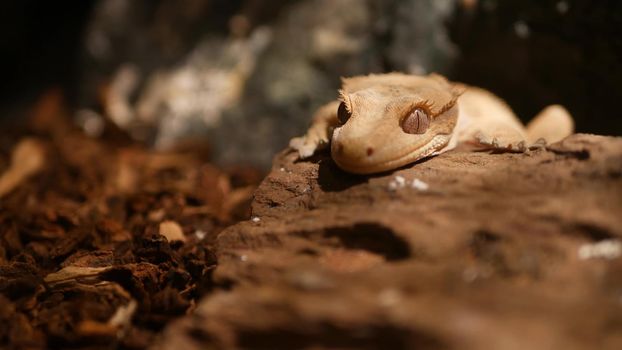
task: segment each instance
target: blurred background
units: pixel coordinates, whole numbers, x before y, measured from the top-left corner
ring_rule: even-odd
[[[340,77],[378,72],[399,71],[420,74],[436,71],[452,79],[487,88],[504,98],[525,122],[550,103],[563,103],[575,117],[578,132],[621,136],[622,64],[622,1],[562,0],[296,0],[79,0],[56,2],[27,0],[3,2],[0,6],[0,127],[27,122],[29,109],[45,94],[61,90],[76,125],[94,139],[118,135],[161,150],[191,143],[209,143],[213,160],[222,164],[242,163],[267,168],[274,154],[285,147],[290,138],[303,133],[315,108],[336,97]]]

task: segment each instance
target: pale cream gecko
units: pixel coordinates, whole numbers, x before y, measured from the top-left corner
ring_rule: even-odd
[[[491,149],[513,152],[524,152],[533,147],[560,140],[573,132],[574,124],[570,115],[562,106],[552,105],[544,109],[525,127],[502,100],[486,90],[448,81],[442,76],[435,74],[420,76],[392,73],[343,78],[339,99],[329,103],[318,109],[313,118],[312,124],[304,136],[293,138],[289,145],[299,152],[299,158],[307,158],[330,143],[332,158],[340,168],[351,173],[366,174],[386,171],[401,167],[426,157],[439,154],[455,147],[458,143],[467,142]]]

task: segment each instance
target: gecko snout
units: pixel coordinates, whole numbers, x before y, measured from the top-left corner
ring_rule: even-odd
[[[341,159],[356,160],[362,160],[371,157],[375,154],[375,148],[370,145],[368,145],[357,143],[350,143],[338,141],[335,141],[332,147],[333,156],[337,157]]]

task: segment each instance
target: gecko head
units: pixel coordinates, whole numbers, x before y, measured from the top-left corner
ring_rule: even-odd
[[[331,155],[339,167],[349,172],[361,174],[377,173],[400,167],[431,155],[447,146],[457,121],[458,113],[457,99],[460,93],[447,80],[437,75],[417,76],[394,74],[375,75],[359,78],[344,79],[344,88],[340,92],[340,105],[338,111],[340,125],[334,130],[331,142]],[[368,79],[365,81],[355,81],[358,79]]]

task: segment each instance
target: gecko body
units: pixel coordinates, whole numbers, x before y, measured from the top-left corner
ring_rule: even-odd
[[[573,121],[569,114],[561,105],[548,106],[525,127],[505,102],[486,90],[452,82],[437,74],[422,76],[391,73],[355,77],[343,79],[338,99],[319,108],[315,114],[311,126],[305,135],[291,140],[290,146],[298,151],[300,158],[306,158],[314,154],[316,150],[330,146],[332,158],[340,168],[351,173],[366,174],[382,172],[398,168],[424,158],[450,150],[460,143],[467,142],[489,149],[513,152],[524,152],[534,145],[557,141],[573,133]]]

